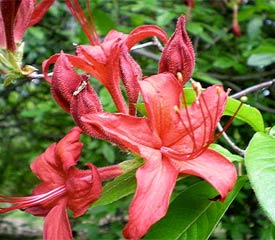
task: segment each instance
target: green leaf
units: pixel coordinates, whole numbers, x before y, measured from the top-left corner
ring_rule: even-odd
[[[193,74],[193,78],[210,84],[221,84],[221,80],[220,82],[218,79],[211,77],[204,73],[200,72],[196,72]]]
[[[275,54],[273,53],[260,53],[258,54],[252,54],[248,59],[247,64],[250,66],[258,67],[262,68],[272,64],[275,62]]]
[[[118,177],[111,182],[106,184],[103,188],[103,191],[101,197],[91,206],[93,207],[105,205],[109,204],[118,200],[133,193],[134,192],[136,187],[135,170],[129,172]]]
[[[93,9],[93,18],[97,27],[101,34],[105,35],[112,29],[116,29],[115,24],[113,20],[110,16],[110,14],[108,14],[105,12],[99,9]],[[104,19],[104,21],[101,20]]]
[[[250,142],[247,148],[246,153],[245,160],[245,164],[250,182],[253,189],[259,202],[263,209],[274,224],[275,224],[275,209],[274,205],[275,199],[275,139],[267,134],[261,133],[256,133]]]
[[[224,214],[243,186],[247,179],[246,177],[240,177],[234,188],[230,193],[224,202],[209,200],[217,196],[217,192],[211,185],[204,181],[192,185],[180,194],[171,204],[167,214],[164,218],[154,225],[144,239],[167,239],[171,240],[176,239],[198,239],[203,240],[208,238],[219,222]]]
[[[263,20],[262,17],[254,17],[256,18],[252,18],[249,22],[247,28],[247,32],[250,39],[254,39],[260,36],[261,32],[261,28],[263,24]]]
[[[137,159],[125,161],[121,163],[120,164],[121,167],[126,173],[116,178],[112,181],[108,183],[103,187],[103,191],[100,198],[91,206],[93,207],[100,206],[109,204],[118,200],[133,193],[135,191],[136,187],[136,182],[135,173],[137,168],[143,164],[143,160],[137,158]]]
[[[227,149],[218,144],[212,144],[211,143],[210,148],[215,150],[216,151],[217,151],[223,155],[232,162],[242,162],[243,160],[243,158],[238,155],[234,154],[233,154]]]
[[[264,130],[264,123],[263,118],[259,110],[246,104],[243,104],[235,117],[247,123],[256,131],[263,132]],[[225,108],[224,115],[233,116],[241,103],[241,102],[235,99],[229,97]]]

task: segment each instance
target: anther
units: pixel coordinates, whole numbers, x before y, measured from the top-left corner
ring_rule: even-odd
[[[248,101],[248,97],[246,96],[242,96],[240,99],[241,102],[244,103]]]
[[[217,95],[220,95],[221,93],[221,88],[218,86],[216,87]]]
[[[192,86],[193,88],[196,93],[197,97],[198,96],[200,95],[202,91],[202,87],[200,83],[193,80],[192,82],[191,80]]]
[[[73,96],[76,96],[87,86],[87,82],[85,81],[84,80],[78,88],[76,88],[78,89],[73,92]]]
[[[183,82],[183,77],[181,72],[177,72],[176,74],[177,78],[179,81],[179,82]]]
[[[174,107],[174,111],[178,114],[180,114],[180,108],[179,110],[178,106],[175,105]]]

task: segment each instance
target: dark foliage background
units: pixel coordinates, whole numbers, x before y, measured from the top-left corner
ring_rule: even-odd
[[[275,0],[244,0],[239,6],[239,22],[242,33],[240,37],[236,37],[232,31],[233,6],[234,0],[196,0],[196,6],[192,9],[187,27],[196,51],[196,67],[193,78],[201,82],[204,87],[214,83],[222,83],[227,88],[231,88],[233,94],[246,88],[275,78]],[[72,119],[57,106],[50,94],[50,87],[44,80],[38,79],[30,80],[20,79],[6,88],[0,86],[0,182],[1,194],[10,195],[29,195],[37,180],[30,170],[28,165],[54,141],[58,141],[73,125]],[[183,1],[176,0],[170,1],[149,0],[145,1],[111,1],[97,0],[91,2],[95,22],[100,36],[104,37],[111,28],[127,33],[137,26],[144,24],[155,24],[165,29],[169,35],[173,33],[178,15],[188,13],[188,8]],[[74,53],[73,43],[88,45],[88,41],[62,1],[57,1],[44,18],[38,25],[28,30],[25,36],[25,53],[24,62],[35,66],[40,69],[42,61],[53,54],[62,51],[69,53]],[[239,195],[228,211],[212,237],[214,239],[264,239],[271,226],[259,207],[252,191],[248,184]],[[106,207],[99,207],[89,211],[87,215],[73,221],[76,239],[82,239],[84,233],[84,239],[120,239],[128,204],[131,199],[127,199]],[[97,166],[102,166],[120,161],[126,157],[121,151],[107,143],[84,136],[85,148],[82,156],[83,162],[92,160]],[[271,86],[267,89],[262,89],[247,95],[249,104],[258,108],[263,114],[267,128],[275,124],[275,87]],[[148,47],[139,52],[132,52],[132,54],[142,66],[145,75],[157,73],[157,60],[159,53],[155,47]],[[242,148],[246,148],[247,144],[253,133],[249,126],[239,121],[234,121],[228,133],[236,144]],[[112,111],[113,107],[106,92],[98,87],[105,108]],[[145,57],[149,52],[154,58]],[[226,142],[221,139],[221,144],[226,145]]]

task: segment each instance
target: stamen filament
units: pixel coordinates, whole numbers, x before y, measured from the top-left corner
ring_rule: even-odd
[[[54,189],[47,192],[47,193],[36,195],[25,197],[14,197],[4,196],[0,196],[0,203],[9,203],[15,205],[10,207],[4,208],[0,208],[0,213],[3,213],[11,211],[17,209],[23,209],[39,204],[44,203],[50,200],[52,201],[59,197],[63,195],[66,191],[65,184]]]

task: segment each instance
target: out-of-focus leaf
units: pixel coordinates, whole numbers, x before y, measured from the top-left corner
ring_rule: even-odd
[[[250,39],[254,39],[258,37],[259,37],[261,30],[262,24],[263,26],[263,21],[262,17],[254,17],[256,18],[252,18],[249,23],[247,28],[247,32]]]
[[[253,54],[248,58],[247,63],[250,66],[258,67],[262,68],[272,64],[275,62],[275,53],[261,53],[257,54]]]
[[[200,72],[196,72],[193,74],[193,78],[210,84],[221,84],[221,80],[220,82],[218,79],[211,77],[204,73]]]
[[[95,23],[98,28],[99,32],[104,35],[106,35],[111,29],[115,29],[115,23],[112,19],[109,13],[105,13],[104,11],[98,9],[94,9],[93,11],[93,15]]]

